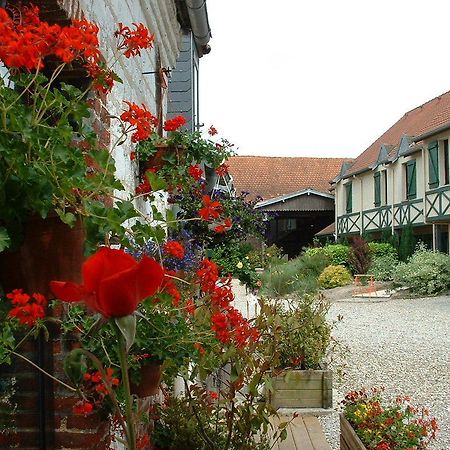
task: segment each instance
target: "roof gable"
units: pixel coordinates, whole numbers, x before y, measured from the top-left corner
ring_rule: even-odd
[[[447,124],[450,124],[450,91],[449,91],[419,106],[408,112],[385,132],[363,152],[358,156],[350,169],[346,172],[345,176],[349,176],[372,168],[377,162],[379,158],[381,145],[385,145],[392,146],[389,156],[392,160],[400,155],[400,147],[402,147],[402,152],[406,151],[406,140],[402,143],[402,139],[404,136],[408,139],[415,140],[414,136],[424,135],[440,129]]]

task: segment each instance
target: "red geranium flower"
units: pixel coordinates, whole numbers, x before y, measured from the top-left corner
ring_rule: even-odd
[[[217,134],[218,133],[216,128],[215,127],[211,125],[209,129],[208,130],[209,135],[213,136]]]
[[[190,165],[189,169],[188,170],[189,175],[197,181],[200,181],[202,177],[203,173],[203,172],[199,165],[197,164],[195,165]]]
[[[38,293],[35,293],[31,296],[23,292],[23,289],[16,289],[6,295],[6,297],[11,300],[11,303],[16,306],[9,311],[9,316],[17,318],[21,324],[31,327],[35,324],[37,319],[45,317],[45,308],[47,304],[47,301],[43,295]]]
[[[207,221],[210,219],[214,219],[219,217],[222,210],[222,206],[220,202],[216,201],[212,201],[209,195],[204,195],[202,201],[204,206],[198,211],[199,215],[203,220]]]
[[[226,218],[223,223],[224,224],[217,225],[214,229],[215,232],[219,234],[222,233],[224,233],[230,229],[231,229],[232,225],[232,222],[230,218]]]
[[[72,282],[52,281],[50,286],[54,294],[63,301],[74,302],[84,301],[90,308],[107,318],[125,316],[133,313],[141,300],[154,294],[162,284],[164,272],[161,266],[154,260],[145,256],[138,262],[130,255],[121,250],[112,249],[107,247],[102,247],[96,253],[85,261],[82,268],[84,285],[79,285]]]
[[[164,251],[169,255],[180,260],[184,258],[184,249],[182,245],[177,241],[168,241],[163,247]]]
[[[142,23],[137,24],[133,23],[135,30],[132,30],[128,27],[124,27],[122,23],[119,23],[119,29],[115,32],[115,36],[122,38],[118,45],[118,50],[125,50],[124,55],[128,58],[132,56],[140,55],[140,50],[143,49],[152,48],[153,44],[154,36]]]
[[[186,119],[182,116],[177,116],[173,118],[166,120],[163,127],[165,131],[175,131],[179,128],[186,123]]]
[[[127,122],[134,127],[135,132],[133,133],[131,138],[132,142],[137,142],[148,138],[158,123],[158,119],[149,111],[147,109],[145,105],[139,106],[136,103],[125,101],[129,108],[128,111],[123,112],[120,117],[122,121]]]
[[[218,176],[222,176],[222,177],[228,174],[229,165],[228,165],[224,163],[222,164],[214,170]]]

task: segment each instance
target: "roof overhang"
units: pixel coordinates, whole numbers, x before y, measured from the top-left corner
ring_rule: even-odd
[[[416,143],[434,136],[435,135],[448,130],[450,129],[450,122],[447,123],[427,132],[424,133],[413,138],[412,141]]]
[[[330,199],[334,199],[334,196],[330,194],[318,191],[311,189],[307,189],[295,192],[272,198],[264,201],[258,202],[255,206],[255,208],[260,208],[264,207],[285,201],[293,198],[302,196],[307,195],[314,195]]]

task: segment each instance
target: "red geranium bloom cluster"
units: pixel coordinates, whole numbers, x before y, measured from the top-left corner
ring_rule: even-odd
[[[213,325],[210,327],[216,332],[216,336],[218,340],[224,343],[229,343],[233,341],[238,348],[241,348],[247,345],[249,341],[257,341],[260,335],[258,330],[255,328],[250,326],[248,322],[236,308],[229,306],[223,310],[225,311],[214,313],[211,318]]]
[[[226,218],[222,224],[217,225],[214,229],[215,232],[219,234],[222,233],[224,233],[230,229],[231,229],[232,225],[232,221],[230,218]]]
[[[147,169],[144,175],[144,181],[143,181],[136,187],[135,192],[138,195],[144,195],[149,194],[152,192],[152,188],[149,179],[146,175],[148,172],[151,173],[155,173],[157,169],[153,168],[148,168],[150,169]]]
[[[95,406],[100,408],[105,398],[109,394],[107,386],[102,378],[100,371],[90,372],[84,374],[82,383],[80,387],[83,397],[83,399],[76,403],[73,408],[73,412],[78,415],[85,415],[85,416],[93,411]],[[105,372],[108,384],[113,388],[116,387],[120,384],[120,380],[114,376],[114,372],[112,368],[107,368]]]
[[[259,334],[258,330],[250,325],[240,312],[230,305],[234,298],[231,288],[231,278],[219,278],[219,271],[217,265],[208,259],[204,259],[199,270],[197,271],[198,283],[201,287],[201,291],[211,295],[211,304],[216,310],[211,317],[212,324],[211,328],[216,334],[217,339],[223,343],[229,343],[234,342],[237,347],[242,348],[251,340],[255,341],[259,338]]]
[[[172,298],[172,302],[173,306],[178,307],[179,303],[181,299],[181,294],[177,288],[175,283],[171,276],[176,276],[176,273],[173,271],[165,269],[165,274],[162,285],[160,291],[169,294]]]
[[[163,126],[164,130],[167,131],[175,131],[186,123],[186,121],[185,117],[181,116],[177,116],[173,118],[166,120]]]
[[[120,117],[122,121],[127,122],[133,127],[135,131],[131,138],[132,142],[136,142],[147,139],[153,131],[158,123],[158,119],[149,111],[147,109],[145,105],[139,106],[136,103],[125,101],[129,107],[128,111],[123,112]]]
[[[202,199],[203,207],[199,209],[198,213],[203,220],[207,221],[211,219],[215,219],[219,217],[222,211],[222,206],[220,202],[212,200],[209,195],[204,195]]]
[[[121,40],[118,45],[118,50],[125,50],[124,55],[128,58],[132,56],[140,55],[140,50],[143,49],[152,48],[154,39],[154,35],[141,23],[137,24],[133,23],[135,30],[131,30],[128,26],[124,27],[122,23],[119,23],[119,29],[115,33],[115,37],[121,37]]]
[[[215,127],[211,125],[209,129],[208,130],[209,135],[212,136],[216,135],[218,133],[216,128]]]
[[[202,177],[203,173],[203,171],[198,164],[194,165],[190,165],[189,169],[188,170],[189,175],[197,181],[200,181]]]
[[[17,318],[21,324],[31,327],[35,324],[37,319],[45,317],[45,308],[47,305],[47,301],[43,295],[38,293],[33,293],[32,296],[24,293],[22,289],[16,289],[6,295],[6,297],[11,300],[11,303],[16,306],[9,311],[9,316]]]
[[[184,258],[185,253],[184,251],[184,247],[177,241],[170,241],[163,245],[163,247],[164,251],[169,255],[180,260]]]
[[[0,58],[8,68],[25,68],[30,70],[43,68],[43,59],[50,55],[55,55],[65,63],[69,63],[78,58],[82,57],[86,60],[97,61],[100,55],[97,34],[99,29],[96,25],[84,20],[74,20],[71,26],[62,27],[58,25],[51,25],[39,19],[39,9],[35,7],[23,7],[22,12],[22,19],[19,24],[15,24],[5,9],[0,8],[0,34],[2,38],[0,44]]]
[[[223,163],[215,169],[215,171],[218,176],[222,176],[222,177],[228,174],[229,167],[230,166],[224,163]]]

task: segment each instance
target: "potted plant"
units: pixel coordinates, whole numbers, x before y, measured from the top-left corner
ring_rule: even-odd
[[[438,426],[436,419],[431,417],[427,408],[420,408],[412,404],[410,396],[399,396],[392,402],[385,402],[382,397],[383,388],[373,388],[369,390],[365,388],[347,393],[341,404],[343,409],[340,415],[340,441],[341,449],[346,450],[405,450],[410,449],[425,450],[436,437]]]
[[[272,373],[272,379],[271,386],[267,393],[273,406],[277,408],[332,408],[332,371],[326,367],[326,356],[332,341],[331,332],[332,326],[326,319],[326,314],[329,308],[329,304],[322,296],[312,295],[306,295],[300,298],[293,298],[289,300],[270,300],[261,302],[261,314],[266,317],[268,332],[262,337],[268,340],[267,346],[274,355],[271,367]]]

